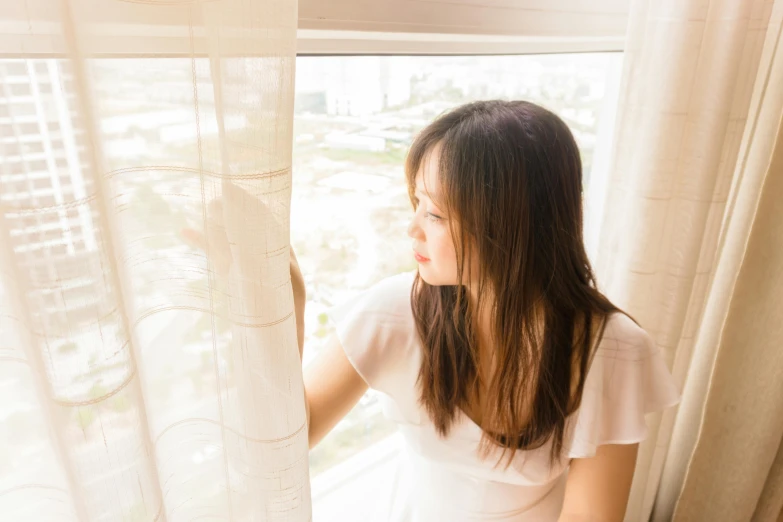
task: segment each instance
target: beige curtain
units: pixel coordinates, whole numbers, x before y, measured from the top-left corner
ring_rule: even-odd
[[[656,337],[685,393],[680,407],[650,420],[650,437],[641,449],[626,520],[736,521],[775,521],[781,508],[781,437],[783,430],[782,280],[780,274],[783,232],[780,144],[776,139],[783,110],[783,44],[779,41],[783,4],[780,0],[636,0],[631,6],[613,166],[596,262],[603,288]]]
[[[297,6],[295,0],[22,0],[0,4],[0,364],[0,519],[16,521],[101,521],[250,520],[303,522],[310,519],[307,440],[301,373],[288,268],[288,233]],[[222,243],[200,241],[212,199],[223,199],[215,220],[224,230]],[[217,253],[231,251],[230,274],[219,278]]]
[[[779,134],[780,115],[777,130],[766,138],[759,137],[748,152],[748,165],[756,162],[757,147],[763,147],[766,160],[759,170],[768,172],[763,186],[752,194],[739,194],[734,208],[736,213],[756,212],[750,228],[730,226],[725,242],[747,243],[736,251],[723,251],[718,263],[714,291],[728,297],[728,311],[721,320],[722,332],[717,339],[708,334],[697,341],[692,371],[693,385],[688,384],[673,439],[656,516],[660,520],[670,520],[672,502],[677,499],[671,493],[677,486],[681,489],[673,520],[745,520],[757,522],[776,522],[783,506],[783,336],[783,269],[783,135]],[[710,300],[705,314],[704,327],[720,328],[719,319]],[[713,364],[700,367],[703,349],[713,357]],[[783,93],[776,93],[778,110],[783,109]],[[777,82],[783,81],[783,67],[779,67]],[[708,378],[706,394],[699,380]],[[699,420],[696,432],[690,430],[694,420]],[[767,154],[774,150],[771,162]]]

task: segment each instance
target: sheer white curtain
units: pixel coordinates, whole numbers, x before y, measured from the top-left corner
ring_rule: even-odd
[[[0,5],[0,338],[0,519],[19,521],[310,520],[310,503],[304,403],[288,264],[291,147],[297,12],[296,0],[24,0]],[[223,198],[214,220],[226,230],[222,241],[202,243],[199,237],[216,197]],[[217,276],[218,253],[229,251],[234,261],[226,278]]]

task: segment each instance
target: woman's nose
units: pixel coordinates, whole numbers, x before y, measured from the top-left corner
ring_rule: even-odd
[[[418,240],[422,240],[422,231],[417,222],[418,212],[412,218],[407,229],[407,233],[410,238]]]

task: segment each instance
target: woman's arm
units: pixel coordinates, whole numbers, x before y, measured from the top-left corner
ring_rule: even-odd
[[[347,358],[337,335],[333,334],[315,360],[303,370],[304,379],[309,441],[310,448],[314,447],[356,404],[366,391],[368,386]],[[290,252],[290,271],[293,292],[300,359],[303,355],[304,337],[304,317],[306,298],[306,291],[303,277],[292,246]]]
[[[309,444],[312,449],[352,409],[367,390],[368,386],[349,361],[336,335],[332,335],[316,359],[304,369],[305,392],[308,417]]]
[[[624,518],[637,458],[638,444],[599,445],[595,457],[572,459],[568,473],[564,503],[558,522],[622,522]]]

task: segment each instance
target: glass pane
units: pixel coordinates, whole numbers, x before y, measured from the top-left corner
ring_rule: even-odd
[[[299,57],[297,61],[291,224],[293,241],[308,285],[305,364],[314,357],[333,329],[324,313],[329,307],[389,275],[415,269],[406,230],[411,213],[403,173],[403,160],[413,136],[437,115],[450,108],[479,99],[523,99],[543,105],[561,116],[572,130],[581,149],[587,189],[612,55],[608,53],[551,55],[418,57],[414,56]],[[328,494],[329,500],[317,498],[319,475],[337,465],[362,467],[363,458],[349,459],[361,451],[377,453],[395,426],[381,414],[376,396],[371,390],[358,405],[311,453],[315,515],[326,522],[338,516],[328,506],[345,505],[337,497],[344,493],[346,502],[354,502],[368,477],[357,468],[339,475],[358,478]]]

